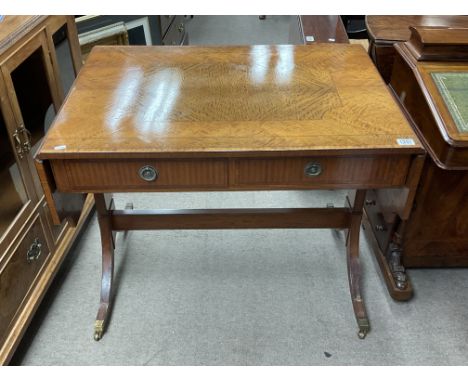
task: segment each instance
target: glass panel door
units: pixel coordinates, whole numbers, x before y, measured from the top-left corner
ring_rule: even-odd
[[[66,24],[65,24],[55,32],[52,36],[54,46],[57,60],[57,64],[60,78],[60,85],[64,96],[67,95],[71,87],[76,76],[73,63],[73,58],[71,52],[71,48],[69,36],[69,32]]]
[[[42,49],[38,48],[11,73],[11,77],[24,126],[31,133],[30,142],[34,149],[42,139],[49,128],[55,114],[51,92],[48,81],[44,60],[44,55]],[[46,119],[48,112],[53,115]],[[33,154],[36,152],[32,149]]]
[[[23,47],[19,53],[24,57],[16,57],[11,64],[7,62],[8,72],[5,79],[8,87],[12,89],[11,101],[18,129],[26,131],[30,148],[28,156],[36,193],[39,199],[43,196],[43,191],[33,163],[33,158],[53,120],[60,104],[61,100],[54,76],[46,42],[45,31],[34,39],[30,41],[27,47]]]
[[[46,32],[44,31],[33,38],[6,62],[3,68],[3,72],[6,86],[10,91],[10,102],[17,130],[22,132],[22,139],[27,144],[25,155],[33,185],[34,203],[39,202],[43,196],[43,191],[34,163],[34,157],[61,104],[62,96],[55,77],[47,44]]]
[[[17,163],[13,146],[10,139],[10,135],[7,129],[3,115],[0,111],[0,238],[2,238],[9,227],[23,208],[29,201],[22,177],[19,164]]]

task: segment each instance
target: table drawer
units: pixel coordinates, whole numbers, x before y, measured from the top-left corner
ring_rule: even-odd
[[[132,160],[75,160],[53,161],[52,166],[57,187],[61,191],[94,192],[121,191],[149,191],[169,189],[208,189],[225,188],[227,184],[227,165],[224,159],[196,159],[192,160],[186,159],[157,160],[153,159],[148,160],[134,159]]]
[[[17,311],[33,284],[36,277],[49,256],[50,252],[44,233],[41,221],[38,214],[29,226],[26,234],[22,237],[17,245],[10,251],[8,257],[0,270],[0,341],[13,319]]]
[[[267,186],[309,188],[314,185],[322,187],[331,186],[344,188],[361,187],[369,187],[396,186],[404,184],[411,159],[407,156],[383,156],[379,157],[321,157],[242,159],[235,160],[233,180],[237,186]]]

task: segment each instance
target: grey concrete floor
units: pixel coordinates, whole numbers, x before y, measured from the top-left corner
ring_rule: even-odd
[[[376,263],[365,239],[361,240],[361,256],[364,272],[363,291],[373,329],[365,340],[359,340],[348,289],[343,234],[328,230],[241,230],[133,232],[118,236],[116,254],[116,283],[118,287],[111,322],[101,342],[93,341],[93,325],[99,299],[100,273],[100,241],[97,223],[94,216],[59,272],[24,338],[12,363],[20,365],[468,365],[468,298],[468,275],[466,269],[409,270],[416,294],[410,302],[398,303],[390,298],[383,283]],[[124,194],[116,196],[117,207],[123,208],[126,201],[132,200],[137,208],[295,207],[325,206],[329,202],[343,206],[345,192],[302,191],[294,192],[271,192]],[[289,16],[274,16],[260,22],[257,16],[197,16],[187,23],[191,44],[254,44],[287,42]]]

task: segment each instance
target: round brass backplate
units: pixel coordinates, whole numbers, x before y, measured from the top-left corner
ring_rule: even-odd
[[[312,177],[319,176],[322,172],[322,167],[320,163],[316,162],[309,162],[305,167],[304,171],[306,176]]]
[[[148,182],[150,182],[156,180],[158,176],[159,175],[157,170],[153,167],[148,165],[145,165],[139,169],[139,174],[142,179]]]

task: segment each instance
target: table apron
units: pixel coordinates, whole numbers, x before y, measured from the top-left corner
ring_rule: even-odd
[[[405,184],[412,157],[408,155],[381,155],[379,156],[353,156],[246,158],[165,159],[75,159],[50,161],[57,189],[61,192],[87,192],[94,193],[127,192],[241,190],[346,189],[362,189],[392,187],[399,187]],[[154,174],[154,179],[145,179],[141,173],[145,169],[149,169],[149,175]]]

